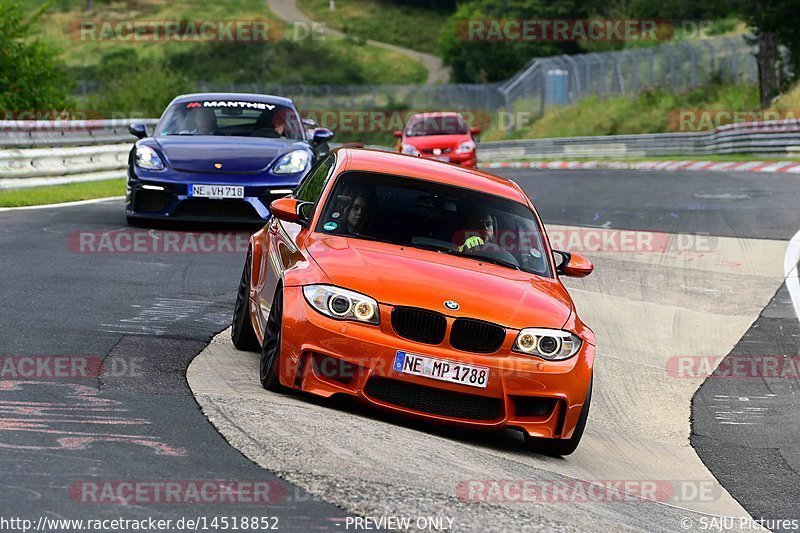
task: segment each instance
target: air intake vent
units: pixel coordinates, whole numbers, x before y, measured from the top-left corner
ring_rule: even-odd
[[[368,396],[384,403],[428,414],[469,420],[490,421],[499,419],[502,415],[502,405],[499,399],[460,393],[447,390],[434,388],[387,378],[373,377],[368,381],[365,391]]]
[[[447,325],[444,315],[434,312],[421,309],[406,307],[396,307],[392,313],[392,326],[394,330],[399,336],[422,343],[431,344],[440,344],[444,339]]]
[[[455,320],[451,333],[450,342],[453,347],[460,350],[481,353],[492,353],[497,351],[502,345],[506,335],[505,328],[491,323],[470,319],[459,318]]]

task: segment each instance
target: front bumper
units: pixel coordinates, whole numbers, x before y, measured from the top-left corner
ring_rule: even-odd
[[[126,215],[132,219],[155,220],[207,221],[234,223],[262,223],[270,217],[269,205],[273,200],[284,197],[295,189],[302,175],[289,175],[278,178],[249,180],[244,184],[241,176],[210,175],[186,173],[144,172],[140,175],[129,168],[126,189]],[[188,195],[191,184],[227,184],[244,186],[244,199],[221,199],[193,198]]]
[[[591,378],[595,347],[585,342],[578,354],[566,361],[554,362],[516,354],[509,351],[518,331],[508,329],[502,348],[494,354],[482,354],[460,351],[450,347],[448,341],[453,319],[448,317],[448,332],[442,344],[434,346],[411,341],[400,337],[393,331],[391,323],[391,306],[381,304],[381,326],[374,326],[335,320],[320,314],[306,303],[300,287],[285,287],[284,292],[284,313],[282,337],[280,379],[282,384],[326,397],[341,393],[354,396],[374,406],[402,414],[434,420],[438,422],[487,429],[518,428],[535,437],[568,438],[572,435],[583,405]],[[393,366],[397,350],[489,368],[490,374],[486,389],[397,372]]]

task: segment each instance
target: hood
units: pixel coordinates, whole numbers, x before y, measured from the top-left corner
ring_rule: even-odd
[[[405,137],[404,143],[412,145],[419,150],[431,150],[435,148],[445,149],[450,148],[455,150],[460,143],[471,140],[471,136],[468,134],[439,135],[412,137]]]
[[[298,141],[291,140],[238,137],[203,136],[159,136],[155,140],[172,168],[181,171],[207,173],[262,173],[279,156],[292,149],[302,146],[291,146]],[[215,164],[222,164],[220,169],[215,168]]]
[[[563,286],[559,281],[472,259],[442,254],[436,252],[369,241],[332,236],[325,236],[308,241],[308,252],[335,285],[366,294],[385,304],[411,306],[434,310],[451,316],[476,318],[512,328],[535,327],[561,328],[567,321],[572,310],[572,301]],[[461,306],[457,311],[450,311],[443,306],[446,300],[454,300]]]

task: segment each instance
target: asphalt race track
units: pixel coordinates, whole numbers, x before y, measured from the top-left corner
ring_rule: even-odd
[[[667,370],[676,358],[798,355],[798,321],[785,282],[784,257],[788,242],[800,228],[798,177],[736,173],[621,171],[505,171],[500,173],[517,181],[532,197],[551,233],[560,238],[624,229],[635,242],[656,242],[656,249],[583,251],[597,265],[593,276],[567,284],[584,319],[598,334],[598,351],[594,401],[584,442],[574,455],[560,460],[528,453],[516,432],[478,434],[450,431],[379,415],[347,402],[328,402],[264,391],[257,385],[257,356],[233,350],[226,334],[244,254],[241,250],[212,253],[82,253],[74,244],[82,234],[126,229],[120,200],[68,207],[0,212],[1,269],[4,282],[0,312],[0,355],[87,357],[105,360],[100,377],[30,380],[2,376],[0,407],[3,411],[1,493],[18,516],[80,518],[124,517],[277,516],[282,530],[340,529],[349,514],[449,517],[458,530],[556,529],[561,530],[674,530],[694,528],[710,516],[800,518],[798,506],[797,378],[736,379],[677,376]],[[91,503],[86,494],[88,484],[138,480],[226,480],[267,484],[271,494],[267,504]],[[609,480],[650,481],[684,491],[648,500],[523,502],[490,500],[465,494],[464,487],[489,480],[602,483]]]

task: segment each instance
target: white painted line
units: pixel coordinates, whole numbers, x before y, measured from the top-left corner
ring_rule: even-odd
[[[798,277],[797,264],[800,259],[800,230],[792,238],[788,244],[784,260],[784,266],[785,282],[790,295],[796,316],[800,321],[800,280]]]
[[[104,202],[114,200],[124,199],[124,196],[117,196],[113,197],[109,197],[94,199],[70,202],[51,204],[30,206],[8,207],[0,208],[0,212],[8,211],[25,210],[47,209],[54,208],[78,206]]]

